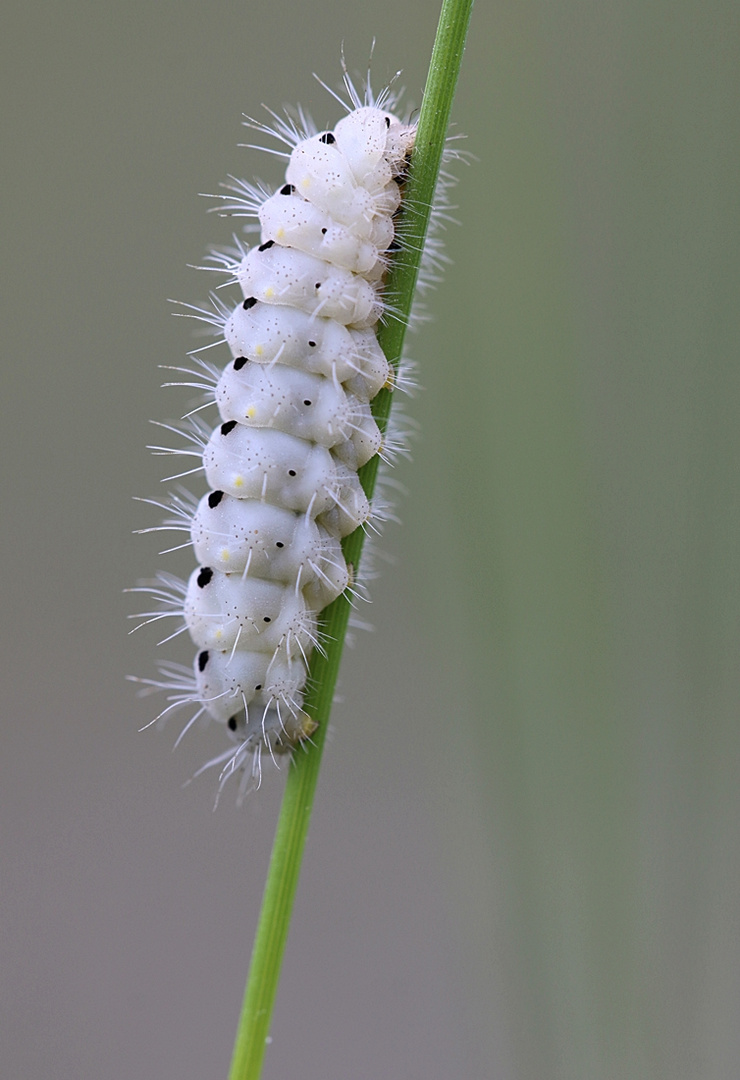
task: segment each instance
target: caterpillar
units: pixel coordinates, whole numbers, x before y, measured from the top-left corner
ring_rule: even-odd
[[[139,613],[140,625],[175,617],[178,627],[165,641],[187,631],[196,649],[193,667],[162,661],[158,678],[137,679],[145,692],[166,691],[169,703],[155,720],[187,705],[194,710],[179,738],[203,715],[225,730],[228,748],[197,771],[219,765],[222,785],[232,773],[242,772],[242,791],[261,782],[263,754],[275,759],[310,739],[316,723],[302,708],[311,651],[322,648],[317,617],[344,590],[358,589],[342,554],[341,540],[377,517],[358,479],[358,469],[376,454],[390,458],[393,440],[382,437],[370,405],[382,387],[393,389],[402,381],[379,348],[378,323],[392,312],[383,288],[391,255],[403,243],[395,229],[416,128],[393,113],[398,101],[391,87],[374,97],[368,80],[361,96],[345,71],[346,100],[329,90],[346,111],[333,130],[318,130],[302,110],[271,115],[271,125],[248,119],[247,125],[278,140],[287,163],[284,180],[273,192],[262,185],[233,180],[221,198],[225,212],[250,219],[259,241],[251,247],[238,237],[233,248],[210,252],[208,269],[223,272],[242,294],[234,307],[214,298],[210,309],[187,306],[189,314],[210,324],[231,355],[222,370],[194,350],[191,368],[174,368],[187,378],[164,385],[196,387],[206,397],[181,423],[160,425],[186,438],[185,447],[152,446],[154,453],[196,456],[199,465],[167,480],[203,472],[209,490],[198,499],[179,487],[164,501],[145,499],[168,512],[163,524],[139,532],[173,529],[186,533],[198,564],[186,582],[164,572],[133,590],[153,595],[158,609]],[[218,421],[211,427],[200,416],[207,406],[216,406]]]

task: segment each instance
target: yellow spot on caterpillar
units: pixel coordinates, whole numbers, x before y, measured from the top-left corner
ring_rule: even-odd
[[[258,344],[255,348],[255,354],[258,356],[262,356],[264,351],[264,348],[262,344]]]
[[[308,714],[301,710],[296,717],[291,719],[289,723],[286,734],[288,735],[289,745],[293,745],[309,738],[318,729],[318,724]]]
[[[276,231],[276,240],[282,240],[285,236],[285,230],[281,225]]]
[[[225,563],[230,560],[230,552],[228,548],[223,548],[220,552],[220,557],[221,561]]]
[[[253,419],[256,414],[257,409],[253,406],[249,406],[246,410],[245,414],[247,419]]]
[[[236,475],[233,480],[233,486],[236,488],[241,488],[244,483],[244,478],[240,475]]]
[[[305,714],[305,717],[302,721],[300,728],[300,738],[304,739],[310,737],[318,728],[318,723],[311,717]]]
[[[272,298],[274,294],[274,289],[271,287],[267,287],[264,291],[264,297],[268,300]]]

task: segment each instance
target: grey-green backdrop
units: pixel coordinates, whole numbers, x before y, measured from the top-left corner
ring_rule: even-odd
[[[410,406],[423,431],[400,475],[410,491],[382,546],[394,559],[373,588],[372,634],[360,634],[344,666],[265,1068],[264,1079],[357,1080],[440,1078],[511,1080],[730,1080],[740,1074],[738,683],[738,8],[728,0],[600,4],[478,1],[453,117],[479,160],[459,170],[459,226],[447,233],[453,264],[432,303],[435,321],[409,343],[425,390]],[[351,67],[362,69],[375,37],[374,80],[380,86],[401,67],[410,98],[418,104],[438,11],[432,2],[111,3],[9,1],[2,16],[3,488],[2,1018],[0,1072],[6,1078],[200,1080],[225,1076],[279,801],[279,775],[238,812],[228,796],[213,815],[211,779],[180,785],[220,743],[213,732],[194,732],[171,754],[177,726],[137,733],[152,714],[123,678],[153,670],[153,636],[126,636],[124,587],[161,566],[155,543],[130,533],[152,519],[130,496],[157,494],[160,463],[146,454],[150,420],[177,415],[156,365],[179,362],[192,340],[166,298],[201,302],[211,282],[185,268],[230,231],[196,193],[213,192],[228,173],[277,179],[274,160],[238,148],[241,112],[299,101],[330,125],[339,111],[310,73],[336,84],[342,41]]]

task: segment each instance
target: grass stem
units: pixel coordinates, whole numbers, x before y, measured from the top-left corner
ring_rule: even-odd
[[[351,606],[348,596],[342,595],[323,611],[320,628],[325,640],[325,654],[314,651],[304,707],[319,727],[305,751],[297,750],[289,767],[234,1050],[229,1080],[258,1080],[261,1071],[314,796]],[[390,268],[386,289],[400,315],[383,323],[378,334],[379,342],[390,362],[398,365],[416,285],[460,67],[473,0],[444,0],[440,17],[404,197],[405,210],[399,223],[405,242]],[[359,565],[365,534],[360,528],[342,542],[345,557],[355,572]],[[383,389],[373,401],[373,412],[382,432],[386,428],[393,394]],[[360,478],[368,497],[374,492],[378,466],[377,455],[360,470]]]

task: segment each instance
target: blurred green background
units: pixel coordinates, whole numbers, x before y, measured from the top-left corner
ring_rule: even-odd
[[[460,169],[448,277],[432,301],[435,320],[409,342],[425,391],[409,405],[423,432],[399,475],[410,491],[382,546],[396,560],[373,587],[372,634],[360,634],[344,665],[263,1077],[542,1080],[649,1078],[733,1080],[740,1074],[740,869],[738,853],[738,437],[740,8],[729,2],[478,2],[453,115],[478,161]],[[225,1077],[283,780],[273,775],[239,812],[227,796],[214,815],[212,778],[180,786],[222,744],[215,731],[194,733],[171,755],[177,726],[137,733],[152,714],[123,678],[153,671],[153,635],[126,637],[124,587],[164,565],[187,572],[189,558],[156,559],[157,543],[130,534],[153,519],[130,496],[156,494],[162,463],[146,454],[150,420],[176,416],[181,399],[159,388],[158,364],[178,363],[192,343],[188,324],[172,319],[167,297],[201,303],[211,282],[185,268],[231,232],[201,198],[229,174],[279,179],[273,159],[238,148],[241,112],[299,101],[330,127],[339,111],[310,73],[337,84],[342,40],[351,68],[363,70],[374,37],[376,87],[402,68],[411,103],[419,104],[437,16],[436,3],[126,3],[11,3],[2,11],[3,281],[3,562],[4,750],[2,756],[2,1076],[61,1080]],[[183,641],[167,654],[190,659]]]

